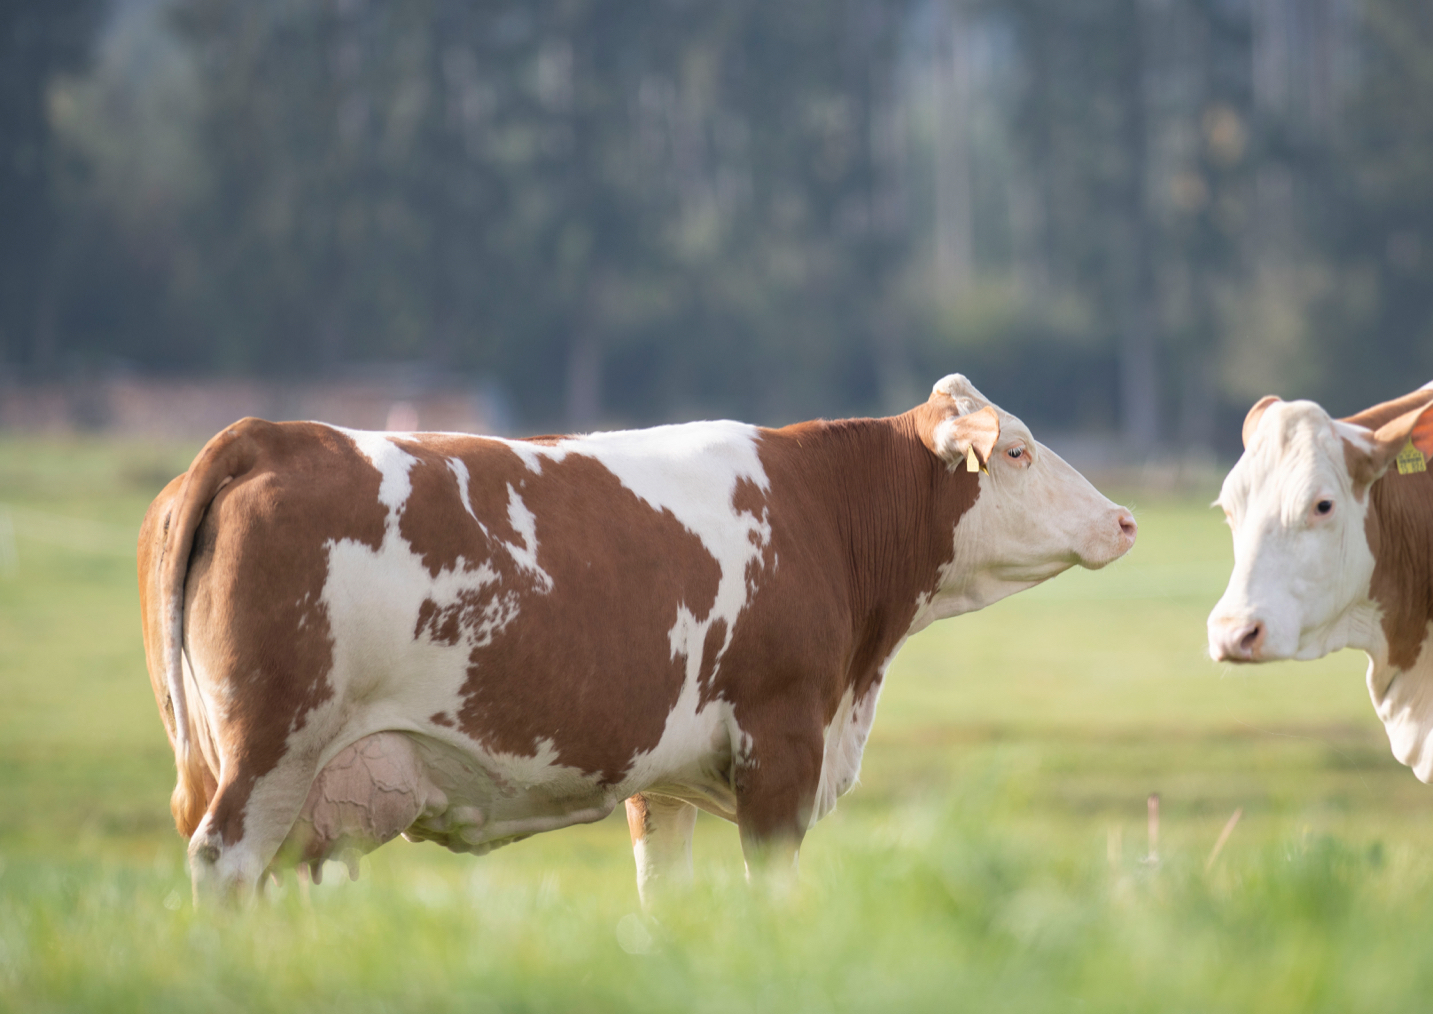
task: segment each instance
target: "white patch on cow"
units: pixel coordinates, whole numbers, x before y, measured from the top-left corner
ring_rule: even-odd
[[[1415,664],[1406,670],[1388,665],[1386,644],[1381,629],[1376,630],[1376,642],[1368,648],[1370,660],[1366,679],[1372,701],[1388,735],[1391,750],[1397,760],[1411,768],[1417,777],[1425,783],[1433,782],[1433,647],[1433,624],[1428,624]]]
[[[807,827],[812,827],[836,808],[838,798],[850,790],[858,781],[863,752],[874,719],[882,681],[877,681],[859,701],[854,696],[854,688],[846,687],[835,714],[823,734],[824,744],[822,768]]]
[[[897,643],[879,667],[876,679],[862,698],[856,698],[852,686],[845,690],[835,714],[823,733],[824,744],[822,768],[808,828],[834,810],[838,799],[858,783],[863,754],[874,720],[881,691],[890,666],[910,636],[929,623],[928,614],[929,596],[923,594],[917,602],[911,628]]]
[[[560,462],[565,457],[567,452],[563,444],[570,443],[573,438],[553,444],[539,444],[528,441],[490,438],[505,446],[521,459],[530,472],[541,474],[544,459]]]
[[[409,473],[417,459],[405,452],[385,433],[331,427],[353,441],[356,447],[380,473],[381,480],[378,500],[389,510],[387,522],[395,531],[401,514],[412,489]]]
[[[478,518],[472,506],[470,492],[470,476],[466,463],[457,457],[451,457],[446,460],[449,468],[456,480],[461,502],[465,511],[477,524],[485,536],[490,533],[482,520]]]
[[[536,519],[511,484],[507,486],[509,495],[508,516],[509,524],[521,540],[521,545],[506,542],[502,543],[516,564],[522,569],[537,576],[544,586],[544,591],[551,592],[554,580],[537,564],[537,552]]]
[[[228,682],[212,679],[195,670],[188,650],[181,652],[181,670],[184,692],[189,706],[191,730],[194,734],[190,748],[198,747],[211,772],[223,772],[224,758],[212,730],[224,727],[225,710],[223,705],[234,695],[234,686]],[[216,716],[222,720],[216,724]]]
[[[988,399],[983,396],[964,375],[956,373],[942,378],[933,385],[932,392],[944,394],[954,402],[958,415],[968,415],[992,404]],[[1002,417],[1007,414],[1000,409]]]
[[[562,768],[555,742],[549,737],[541,737],[536,741],[534,753],[530,755],[493,751],[487,755],[497,763],[507,786],[513,789],[524,791],[550,782],[553,772]]]
[[[719,698],[700,704],[701,689],[696,679],[689,676],[684,682],[676,702],[668,714],[659,742],[652,750],[636,753],[618,789],[622,797],[649,788],[660,787],[668,794],[683,798],[699,796],[720,811],[735,817],[736,801],[731,782],[732,767],[750,751],[753,739],[739,728],[729,703]]]
[[[963,456],[964,452],[959,452],[959,443],[955,436],[957,425],[955,419],[946,419],[937,425],[933,432],[932,442],[936,453],[948,459],[949,470],[954,471],[957,463],[955,456],[958,452]]]

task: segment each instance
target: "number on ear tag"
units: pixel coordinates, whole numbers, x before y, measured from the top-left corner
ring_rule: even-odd
[[[1404,475],[1427,471],[1426,461],[1423,454],[1414,446],[1410,437],[1408,442],[1397,456],[1396,461],[1399,474]]]

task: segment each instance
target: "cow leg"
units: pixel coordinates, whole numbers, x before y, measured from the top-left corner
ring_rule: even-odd
[[[756,745],[738,767],[736,775],[737,820],[749,880],[764,879],[778,882],[794,880],[800,844],[808,827],[820,777],[824,743],[820,735],[804,736],[776,733],[766,739],[754,735]]]
[[[188,854],[196,908],[211,902],[247,902],[253,899],[263,876],[299,814],[316,774],[314,761],[288,754],[271,770],[257,777],[243,758],[222,774],[220,786],[189,842]]]
[[[626,799],[626,809],[636,863],[639,896],[644,907],[650,907],[656,894],[662,890],[661,885],[691,881],[693,874],[691,844],[698,809],[691,803],[672,797],[654,794],[638,794]]]

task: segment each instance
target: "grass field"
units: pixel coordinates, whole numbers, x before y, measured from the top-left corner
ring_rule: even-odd
[[[195,913],[167,804],[174,768],[142,667],[132,539],[148,500],[194,449],[0,441],[0,1010],[289,1011],[1412,1011],[1433,1008],[1433,793],[1392,759],[1363,687],[1364,657],[1349,651],[1319,662],[1230,672],[1203,656],[1204,618],[1229,573],[1229,538],[1207,496],[1175,501],[1134,497],[1141,542],[1126,560],[1101,573],[1076,572],[977,614],[938,624],[908,644],[890,676],[858,788],[806,838],[800,889],[775,898],[746,888],[734,827],[702,817],[696,838],[697,886],[652,918],[639,914],[623,820],[547,834],[477,860],[398,840],[368,858],[357,884],[331,870],[323,885],[304,893],[294,879],[250,912]],[[1147,856],[1146,795],[1162,796],[1158,860]],[[1215,862],[1205,869],[1215,840],[1236,807],[1244,813]]]

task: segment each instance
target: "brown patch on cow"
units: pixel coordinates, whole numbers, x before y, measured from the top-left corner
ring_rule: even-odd
[[[1357,447],[1347,439],[1341,439],[1346,469],[1352,481],[1352,487],[1355,498],[1359,503],[1365,502],[1370,484],[1374,479],[1370,456],[1366,451]]]
[[[650,831],[650,809],[646,798],[641,794],[636,794],[626,800],[626,812],[631,840],[635,844],[645,840]]]
[[[1372,485],[1365,531],[1375,564],[1369,592],[1382,609],[1381,623],[1388,645],[1390,665],[1407,670],[1416,663],[1433,616],[1433,505],[1433,471],[1403,475],[1391,470]]]
[[[137,558],[142,630],[147,664],[155,697],[166,732],[173,747],[175,736],[173,710],[165,677],[163,623],[164,609],[161,602],[159,563],[162,547],[169,530],[172,512],[185,476],[181,475],[169,482],[148,508],[141,526],[137,548]]]
[[[1410,669],[1416,662],[1433,616],[1433,508],[1433,471],[1403,475],[1390,469],[1374,482],[1370,455],[1343,440],[1345,461],[1360,500],[1367,489],[1369,504],[1364,531],[1375,563],[1369,591],[1382,610],[1381,625],[1388,644],[1389,663],[1400,669]],[[1376,431],[1404,415],[1433,402],[1433,390],[1419,390],[1354,414],[1341,421]]]
[[[1401,397],[1372,407],[1341,420],[1351,424],[1375,430],[1410,411],[1433,402],[1433,389],[1415,391]]]
[[[710,615],[721,576],[720,567],[697,538],[667,511],[655,512],[596,460],[571,454],[559,462],[544,462],[542,474],[528,479],[522,499],[536,518],[537,563],[553,580],[552,592],[524,597],[519,629],[491,647],[473,652],[460,717],[463,727],[499,750],[532,754],[541,738],[553,738],[560,761],[613,783],[623,776],[635,754],[656,747],[685,679],[687,658],[673,653],[670,636],[682,605],[700,621]]]
[[[439,711],[430,716],[429,721],[434,724],[450,728],[456,728],[457,723],[451,715],[443,711]]]
[[[262,451],[255,465],[215,496],[197,533],[186,580],[185,640],[189,653],[226,705],[222,722],[210,731],[218,748],[231,761],[213,811],[213,824],[227,845],[242,838],[246,804],[255,782],[280,764],[290,733],[304,727],[310,711],[331,697],[332,636],[321,597],[326,577],[329,540],[351,539],[375,549],[382,543],[387,510],[378,500],[380,473],[342,436],[328,427],[305,423],[263,424],[252,428]]]
[[[620,780],[636,754],[656,747],[684,683],[687,659],[672,651],[670,636],[682,605],[700,621],[711,613],[721,576],[719,565],[696,536],[667,511],[654,511],[594,458],[573,452],[533,473],[519,456],[501,442],[428,435],[421,443],[400,441],[404,450],[419,460],[408,473],[413,487],[399,530],[431,572],[491,568],[498,578],[446,607],[425,603],[416,619],[415,634],[450,644],[485,620],[497,599],[515,595],[516,615],[486,643],[472,648],[457,721],[463,731],[492,751],[531,757],[545,738],[552,741],[560,762],[612,783]],[[508,519],[513,494],[535,518],[536,565],[552,582],[520,565],[508,547],[531,550]],[[465,511],[448,458],[461,458],[469,472],[468,497],[478,521]]]
[[[800,838],[820,771],[823,730],[833,719],[847,687],[861,700],[879,683],[881,666],[908,631],[920,598],[937,590],[941,568],[953,558],[956,525],[979,497],[978,477],[951,468],[930,449],[930,434],[945,414],[933,402],[894,419],[804,423],[764,433],[759,451],[771,488],[762,498],[773,530],[769,552],[777,565],[764,571],[750,606],[738,621],[709,695],[732,702],[737,723],[753,739],[752,754],[734,771],[744,839]]]
[[[446,570],[472,570],[491,560],[495,550],[506,556],[500,543],[521,544],[522,539],[509,522],[510,491],[524,498],[523,487],[533,477],[519,457],[502,443],[431,434],[422,441],[394,440],[400,448],[417,460],[408,473],[412,491],[400,521],[399,534],[417,552],[433,577]],[[449,465],[450,458],[462,460],[469,471],[468,494],[474,514],[468,514],[458,490],[458,478]]]
[[[440,606],[431,599],[426,599],[420,606],[413,636],[415,640],[426,636],[435,643],[451,646],[457,644],[462,636],[462,623],[465,611],[461,602],[457,604],[446,606]]]

